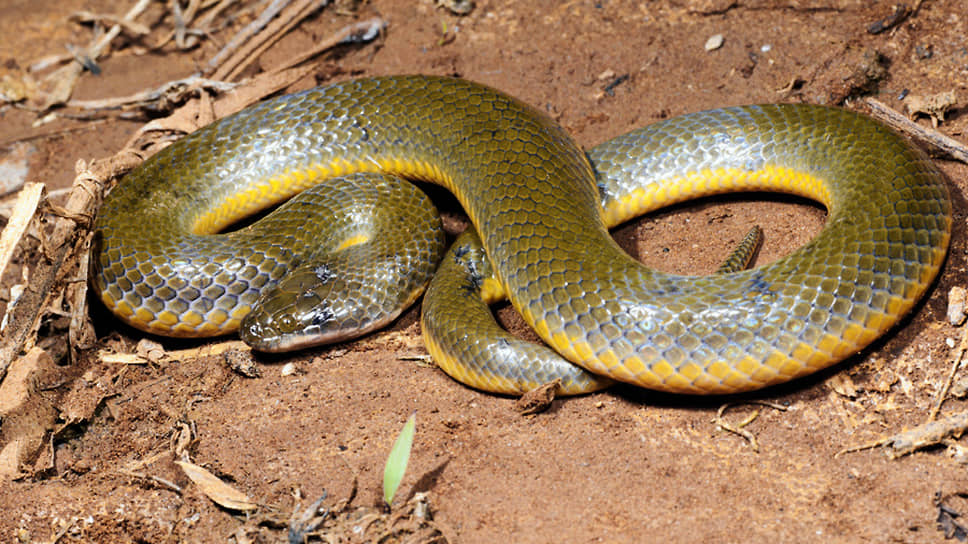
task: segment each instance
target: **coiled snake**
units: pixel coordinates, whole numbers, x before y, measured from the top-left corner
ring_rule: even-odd
[[[456,195],[475,227],[498,288],[549,346],[590,373],[655,389],[691,393],[724,393],[758,388],[808,374],[854,354],[893,326],[923,295],[941,267],[951,234],[951,205],[943,176],[924,154],[876,122],[850,111],[805,105],[749,106],[687,115],[640,129],[584,152],[548,116],[496,90],[458,79],[416,75],[353,80],[266,101],[185,137],[145,162],[108,195],[96,224],[92,274],[94,287],[108,308],[134,327],[160,334],[194,337],[233,332],[257,302],[263,289],[276,284],[287,269],[301,270],[294,297],[317,309],[311,320],[327,326],[344,319],[355,332],[393,318],[361,318],[373,299],[396,298],[407,304],[417,295],[383,295],[384,281],[364,303],[352,287],[370,282],[362,276],[330,291],[359,308],[348,312],[320,311],[313,278],[332,281],[340,266],[315,264],[298,252],[322,239],[328,222],[308,215],[315,204],[293,203],[266,218],[270,224],[260,231],[259,222],[230,235],[210,236],[239,219],[330,178],[355,172],[378,172],[441,184]],[[647,269],[622,252],[609,236],[607,228],[655,208],[705,195],[738,190],[782,191],[818,200],[830,212],[824,229],[809,244],[767,266],[721,275],[684,278]],[[473,386],[488,388],[488,376],[503,369],[501,343],[482,343],[461,312],[427,300],[423,325],[430,351],[445,368],[452,363],[478,365],[465,372]],[[425,219],[391,219],[396,233],[376,235],[385,244],[374,253],[397,269],[417,268],[418,294],[441,254],[439,234],[423,234]],[[409,199],[382,196],[375,187],[370,204],[357,205],[342,222],[362,225],[363,209],[415,207]],[[350,229],[332,249],[337,253],[359,249],[376,231]],[[392,253],[408,239],[429,238],[413,256],[395,258]],[[473,241],[464,240],[452,263],[475,251]],[[366,177],[376,187],[393,182]]]

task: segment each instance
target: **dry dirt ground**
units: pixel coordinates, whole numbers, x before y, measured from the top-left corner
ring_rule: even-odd
[[[380,505],[383,460],[408,415],[417,413],[416,441],[400,497],[426,492],[436,525],[453,542],[933,542],[945,539],[938,514],[968,513],[968,477],[958,442],[890,460],[880,448],[834,456],[838,451],[894,434],[925,421],[949,370],[962,331],[945,321],[947,292],[965,283],[967,166],[941,159],[956,205],[953,244],[941,277],[907,320],[868,350],[819,375],[758,393],[729,399],[668,396],[628,387],[555,402],[544,414],[521,416],[511,399],[481,393],[455,383],[439,370],[412,360],[425,352],[419,336],[418,308],[366,340],[257,361],[261,377],[245,379],[215,355],[123,366],[92,355],[50,366],[38,379],[39,395],[58,412],[60,430],[14,480],[0,483],[0,542],[232,542],[284,540],[289,517],[326,492],[323,505],[333,507],[359,482],[353,508]],[[952,90],[968,100],[968,13],[962,0],[929,0],[897,26],[873,35],[867,27],[891,15],[896,0],[655,0],[478,0],[470,15],[459,17],[427,0],[374,0],[323,9],[269,49],[250,74],[292,57],[355,19],[380,14],[390,25],[375,43],[340,48],[310,62],[317,67],[293,89],[359,76],[401,73],[456,75],[489,84],[549,111],[586,147],[650,122],[688,112],[736,104],[780,101],[836,104],[868,82],[868,92],[899,110],[902,93],[926,95]],[[697,202],[656,213],[618,230],[617,236],[641,261],[664,270],[693,274],[709,273],[754,223],[766,230],[760,265],[804,243],[823,226],[824,210],[794,199],[745,195]],[[0,145],[30,138],[29,178],[57,188],[70,185],[76,160],[111,156],[144,121],[81,122],[63,119],[35,126],[37,114],[8,107],[0,109]],[[102,0],[4,0],[0,5],[0,65],[12,70],[91,38],[91,29],[66,19],[75,10],[123,14],[122,3]],[[242,19],[191,51],[147,51],[130,42],[99,62],[101,73],[82,76],[74,97],[90,99],[131,94],[192,73],[247,19]],[[216,505],[174,465],[177,449],[262,506],[248,515]],[[95,304],[91,307],[101,347],[130,352],[142,334],[125,328]],[[745,428],[757,438],[759,450],[713,423],[718,406],[740,402],[724,416],[737,423],[757,409],[760,416]],[[964,142],[968,116],[955,108],[939,129]],[[880,54],[886,71],[878,81],[865,81],[870,50]],[[949,399],[940,416],[964,411],[965,402]],[[76,423],[68,418],[84,402],[96,404]],[[707,38],[721,33],[722,47],[706,51]],[[174,444],[187,428],[195,431],[191,443]],[[161,340],[167,350],[198,345]],[[946,515],[948,535],[964,538]],[[776,402],[784,411],[745,403]],[[353,524],[337,530],[352,538]],[[501,318],[519,327],[505,309]]]

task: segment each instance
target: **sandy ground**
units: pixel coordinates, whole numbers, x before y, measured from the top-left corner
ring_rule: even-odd
[[[49,542],[277,541],[285,538],[285,524],[294,510],[325,493],[329,507],[348,495],[358,474],[357,506],[380,505],[383,462],[406,417],[417,413],[417,435],[401,497],[427,492],[435,521],[454,542],[940,542],[938,496],[955,512],[968,513],[968,504],[951,495],[968,492],[968,477],[957,447],[937,447],[892,461],[879,448],[836,456],[841,451],[923,423],[947,374],[961,331],[944,321],[947,291],[964,282],[966,165],[938,160],[949,179],[956,207],[953,246],[940,278],[908,319],[868,350],[817,376],[751,395],[728,399],[667,396],[627,387],[554,403],[546,413],[520,416],[512,399],[483,394],[455,383],[439,370],[411,360],[426,353],[419,336],[418,309],[412,309],[387,330],[362,341],[258,361],[261,378],[242,378],[216,356],[120,367],[91,356],[49,367],[38,379],[42,398],[59,414],[53,467],[41,451],[21,476],[0,486],[0,542]],[[881,100],[899,109],[901,92],[925,95],[953,90],[968,98],[968,15],[961,0],[928,0],[915,15],[889,31],[870,35],[867,26],[890,15],[895,1],[825,0],[672,1],[569,0],[479,0],[470,15],[460,18],[424,0],[370,0],[349,14],[350,4],[322,11],[282,39],[261,58],[258,68],[267,70],[355,19],[378,14],[390,21],[386,34],[374,44],[345,47],[314,61],[318,67],[294,89],[365,75],[422,73],[460,76],[490,84],[547,110],[586,147],[650,122],[693,111],[742,103],[777,102],[839,103],[850,92],[868,50],[882,54],[887,74],[869,90]],[[824,209],[795,199],[746,195],[700,201],[645,217],[616,231],[618,238],[642,262],[665,270],[693,274],[709,273],[754,223],[765,228],[765,243],[756,264],[766,263],[806,242],[823,225]],[[0,155],[16,140],[30,138],[29,177],[57,188],[71,184],[76,160],[106,157],[117,151],[142,123],[114,119],[97,123],[63,120],[35,127],[36,114],[6,107],[0,110]],[[66,20],[76,9],[121,14],[117,3],[97,0],[4,0],[0,28],[0,65],[13,70],[74,43],[87,43],[91,30]],[[101,62],[102,74],[82,76],[75,98],[102,98],[133,93],[190,74],[217,49],[210,41],[189,52],[123,47]],[[264,506],[249,516],[215,505],[175,466],[172,441],[187,427],[196,431],[187,447],[191,459]],[[128,352],[141,337],[95,305],[91,308],[102,346]],[[746,428],[758,439],[759,450],[713,423],[717,408],[726,401],[740,403],[725,416],[735,422],[760,409],[760,416]],[[955,109],[939,129],[964,141],[968,116]],[[703,45],[716,33],[724,37],[722,47],[708,52]],[[965,409],[963,401],[946,402],[942,417]],[[750,400],[774,402],[787,410],[749,406]],[[504,309],[500,316],[514,328],[521,324]],[[195,346],[162,340],[168,350]],[[214,36],[221,43],[238,25]],[[283,375],[284,364],[294,363],[295,373]]]

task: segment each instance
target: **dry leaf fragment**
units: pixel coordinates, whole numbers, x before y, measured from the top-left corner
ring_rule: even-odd
[[[945,504],[946,499],[955,497],[964,498],[966,494],[960,493],[956,493],[944,496],[939,492],[935,494],[934,501],[935,505],[938,509],[938,515],[936,519],[937,529],[943,533],[946,540],[955,539],[960,542],[964,542],[968,541],[968,530],[963,524],[959,524],[956,520],[963,515],[953,508]]]
[[[214,502],[227,509],[243,511],[255,510],[258,505],[241,492],[230,486],[205,469],[192,463],[183,461],[174,461],[200,489],[208,497]]]
[[[827,382],[834,392],[844,397],[851,399],[855,399],[858,394],[858,389],[857,387],[850,377],[843,373],[839,373],[832,376]]]
[[[24,237],[37,210],[44,197],[45,187],[44,183],[26,182],[20,192],[14,208],[7,223],[0,232],[0,277],[4,273],[8,265],[12,260],[16,249],[20,246],[21,241]]]
[[[940,122],[944,122],[944,117],[947,111],[957,103],[955,92],[953,90],[947,92],[930,95],[909,95],[905,100],[905,106],[912,120],[919,114],[927,115],[931,119],[933,128],[937,128]]]
[[[101,23],[107,26],[116,25],[120,26],[122,30],[131,35],[136,36],[145,36],[151,33],[151,29],[145,25],[128,18],[124,18],[109,14],[99,14],[83,10],[74,12],[69,18],[82,23]]]
[[[143,338],[137,344],[135,348],[135,353],[139,356],[153,363],[158,363],[165,355],[165,350],[159,343],[151,339]]]
[[[539,413],[548,409],[551,405],[556,395],[561,388],[562,380],[557,378],[530,391],[521,396],[515,404],[515,408],[523,415],[529,415]]]

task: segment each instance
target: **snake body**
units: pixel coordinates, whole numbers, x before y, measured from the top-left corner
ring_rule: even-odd
[[[397,76],[349,81],[264,102],[185,137],[150,159],[107,197],[96,225],[92,282],[107,307],[133,326],[161,334],[204,335],[231,332],[251,309],[260,287],[274,281],[287,247],[266,244],[186,269],[193,274],[208,266],[215,274],[191,286],[194,276],[179,276],[164,248],[194,240],[187,234],[206,234],[328,178],[352,172],[379,172],[438,183],[454,193],[474,224],[501,291],[550,348],[595,374],[650,388],[676,392],[721,393],[754,389],[814,372],[857,352],[895,324],[922,296],[940,269],[951,234],[951,206],[944,178],[925,155],[876,122],[849,111],[812,106],[759,106],[725,109],[684,116],[636,131],[583,153],[566,132],[543,113],[493,89],[463,80],[420,76]],[[610,239],[607,228],[651,209],[700,196],[736,190],[783,191],[817,200],[829,209],[827,224],[816,238],[792,254],[757,269],[704,277],[680,277],[647,269],[629,257]],[[434,356],[454,357],[440,348],[477,334],[442,314],[443,330],[428,343]],[[230,261],[249,276],[222,277],[221,261]],[[242,290],[232,302],[211,295]],[[216,320],[201,312],[208,307],[220,310]],[[488,356],[462,347],[462,357]]]

